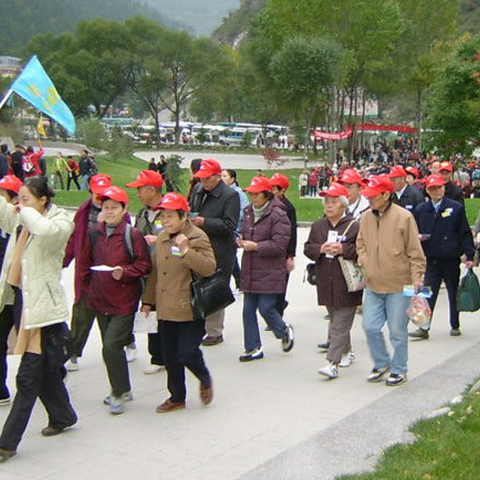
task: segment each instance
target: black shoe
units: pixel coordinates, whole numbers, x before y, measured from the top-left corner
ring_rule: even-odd
[[[319,345],[316,346],[321,350],[327,351],[329,349],[330,343],[331,342],[325,341],[327,342],[317,344]]]
[[[4,463],[5,462],[15,455],[16,455],[16,451],[14,450],[9,450],[2,448],[0,448],[0,463]]]
[[[240,354],[239,361],[242,362],[247,362],[259,359],[262,359],[264,356],[263,351],[261,346],[249,351],[245,351],[241,356]]]
[[[389,371],[389,367],[383,367],[379,368],[374,368],[371,372],[367,379],[368,382],[373,383],[379,382],[385,374]]]
[[[385,382],[387,386],[398,386],[407,381],[407,377],[406,374],[399,374],[391,373]]]
[[[461,334],[461,332],[459,328],[452,328],[450,331],[450,335],[453,336],[460,336]]]
[[[288,325],[287,323],[286,328],[286,329],[281,341],[282,346],[282,350],[287,353],[291,351],[294,345],[294,334],[292,326]]]
[[[408,334],[410,338],[421,340],[425,339],[425,340],[429,338],[429,332],[426,330],[420,328]]]
[[[214,346],[219,344],[223,342],[224,340],[222,335],[221,335],[213,337],[214,336],[207,336],[203,338],[202,342],[201,342],[203,346]]]

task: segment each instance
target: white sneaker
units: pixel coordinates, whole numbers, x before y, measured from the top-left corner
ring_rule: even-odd
[[[104,405],[111,405],[112,399],[116,399],[118,404],[118,400],[120,400],[124,403],[133,401],[133,393],[130,391],[123,393],[120,398],[114,397],[112,393],[104,397],[103,402]]]
[[[125,347],[126,358],[128,363],[130,363],[134,361],[137,357],[137,350],[136,345],[132,344]]]
[[[164,367],[159,365],[151,364],[149,366],[145,368],[143,373],[147,375],[155,374],[161,371]]]
[[[348,352],[350,353],[343,354],[341,360],[339,364],[340,367],[345,368],[349,367],[355,360],[355,353],[353,352]]]
[[[79,370],[79,368],[78,361],[76,360],[71,359],[66,362],[65,367],[68,372],[74,372]]]
[[[332,363],[330,362],[324,367],[318,370],[318,374],[324,375],[330,379],[334,379],[339,377],[337,376],[339,376],[337,367]]]

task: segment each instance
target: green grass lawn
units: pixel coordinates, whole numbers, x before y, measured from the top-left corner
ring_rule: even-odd
[[[466,396],[464,402],[459,405],[452,407],[450,413],[439,418],[419,421],[410,430],[418,438],[414,443],[407,445],[397,445],[388,449],[377,466],[374,473],[339,477],[343,480],[475,480],[480,478],[480,456],[477,449],[480,444],[480,391]]]
[[[287,195],[297,209],[297,221],[312,222],[324,215],[321,198],[313,199],[300,198],[298,187],[298,177],[301,172],[301,168],[281,170],[290,180],[290,186]],[[111,175],[114,183],[122,187],[136,178],[140,170],[146,168],[147,163],[134,157],[129,159],[113,160],[106,157],[97,157],[99,172]],[[77,192],[75,185],[72,191],[57,191],[56,198],[56,203],[60,205],[77,207],[89,197],[87,192]],[[480,199],[468,199],[466,203],[467,214],[470,225],[474,225],[480,206]],[[239,184],[243,187],[248,185],[252,177],[256,175],[256,170],[237,170]],[[126,189],[130,198],[130,210],[133,214],[140,209],[141,205],[136,196],[136,189]],[[183,181],[184,189],[181,193],[186,194],[188,189],[189,172],[185,169]],[[46,163],[50,165],[49,158]],[[265,174],[271,176],[266,170]]]

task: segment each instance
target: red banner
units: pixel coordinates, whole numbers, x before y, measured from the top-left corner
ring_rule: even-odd
[[[369,123],[363,123],[355,126],[355,130],[364,131],[394,131],[404,133],[413,134],[418,132],[417,128],[401,125],[385,125]],[[353,134],[353,128],[349,125],[345,130],[335,133],[317,130],[314,130],[313,134],[315,139],[328,140],[341,140],[345,139],[349,137]]]

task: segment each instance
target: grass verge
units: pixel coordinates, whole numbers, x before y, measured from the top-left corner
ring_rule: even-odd
[[[386,450],[373,473],[337,477],[338,480],[475,480],[480,478],[480,456],[477,449],[480,444],[480,392],[466,394],[463,403],[451,407],[451,412],[439,418],[418,421],[410,430],[418,439],[413,443],[408,445],[396,445]]]

